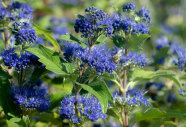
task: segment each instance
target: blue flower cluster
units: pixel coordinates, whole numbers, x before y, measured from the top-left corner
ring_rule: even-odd
[[[0,3],[0,20],[5,20],[10,21],[15,20],[15,17],[12,15],[11,11],[8,10],[4,7],[3,6],[1,2]]]
[[[40,44],[44,44],[44,38],[42,37],[37,37],[36,41],[34,42],[39,45]]]
[[[13,21],[23,19],[32,19],[32,14],[33,10],[32,7],[26,4],[18,2],[13,2],[6,7],[8,8],[3,7],[2,3],[0,3],[0,19],[2,20]]]
[[[111,49],[109,49],[106,45],[94,46],[89,55],[89,50],[88,48],[84,48],[84,49],[78,44],[77,43],[73,43],[67,42],[68,43],[64,44],[64,55],[67,60],[74,59],[74,58],[77,59],[81,60],[83,62],[82,65],[83,66],[87,64],[91,69],[95,69],[99,75],[105,73],[106,70],[109,73],[111,73],[114,72],[112,71],[117,69],[116,62],[115,64],[112,58],[113,57],[112,54]]]
[[[14,36],[17,43],[17,44],[21,44],[22,45],[28,43],[28,44],[35,43],[37,39],[37,36],[35,30],[30,27],[33,25],[26,22],[15,22],[13,25],[13,29],[14,27],[13,32]]]
[[[181,95],[185,96],[186,95],[186,91],[182,88],[183,89],[178,89],[178,91]]]
[[[89,18],[95,21],[98,20],[102,21],[103,20],[107,17],[107,15],[104,11],[92,6],[91,6],[87,8],[86,7],[85,12],[87,12],[89,16],[92,16]]]
[[[129,12],[137,10],[136,9],[136,4],[134,3],[128,3],[123,6],[123,11],[125,12]]]
[[[113,33],[113,29],[112,22],[110,18],[107,18],[102,21],[97,23],[98,27],[99,28],[97,30],[101,32],[101,31],[105,32],[107,37],[111,36]],[[107,27],[99,27],[100,26],[104,26],[104,25]]]
[[[174,42],[170,45],[170,49],[174,55],[175,54],[177,57],[177,59],[174,59],[174,63],[177,65],[179,65],[177,66],[181,69],[179,70],[183,70],[186,66],[186,49],[182,47],[179,43]]]
[[[160,37],[155,40],[156,48],[158,50],[159,50],[164,47],[168,47],[169,46],[169,42],[167,37],[164,35]]]
[[[31,6],[28,5],[23,3],[17,2],[13,2],[12,4],[8,6],[8,8],[13,14],[15,18],[20,19],[32,19],[32,12],[34,11]]]
[[[176,51],[176,56],[177,54],[178,59],[177,63],[176,63],[180,69],[181,70],[185,69],[183,68],[186,67],[186,50],[182,48],[178,48],[174,51]]]
[[[91,37],[95,37],[96,39],[99,35],[104,34],[107,36],[111,36],[112,35],[112,31],[113,27],[112,26],[112,22],[110,18],[108,16],[104,11],[94,7],[89,7],[85,9],[85,12],[88,13],[84,16],[79,16],[79,19],[76,19],[74,28],[77,33],[81,32],[82,33],[81,37],[85,37],[86,38]]]
[[[83,66],[87,64],[91,69],[95,69],[96,70],[98,75],[100,75],[106,72],[111,73],[115,70],[117,69],[117,63],[114,59],[114,58],[120,50],[117,47],[109,48],[105,45],[94,46],[89,55],[89,49],[87,48],[82,48],[79,44],[75,43],[66,42],[64,45],[64,56],[66,60],[70,61],[74,61],[79,60],[83,62],[82,65]],[[144,54],[137,53],[132,51],[129,51],[128,56],[124,55],[124,51],[117,57],[120,57],[119,62],[120,65],[125,66],[133,65],[135,66],[142,67],[146,65],[147,63],[147,59]]]
[[[24,109],[31,110],[37,109],[41,111],[44,111],[50,108],[50,100],[47,96],[48,92],[48,90],[45,86],[40,84],[41,85],[34,85],[30,83],[27,83],[22,87],[21,88],[16,85],[13,86],[11,92],[10,90],[10,94],[15,102],[22,108]]]
[[[0,18],[2,21],[5,17],[7,13],[7,10],[3,7],[1,3],[0,4]]]
[[[147,106],[149,106],[149,102],[148,102],[147,98],[144,97],[144,96],[146,92],[145,92],[142,90],[132,89],[128,88],[126,96],[126,98],[122,97],[121,96],[117,94],[113,95],[114,101],[112,102],[116,103],[123,104],[121,105],[128,104],[130,106],[140,105],[143,104]]]
[[[115,14],[112,25],[113,25],[114,31],[115,32],[122,30],[123,30],[125,34],[135,34],[135,33],[140,35],[141,34],[148,34],[149,30],[150,31],[149,27],[149,23],[151,22],[150,12],[149,10],[145,10],[143,7],[142,9],[138,11],[140,12],[135,12],[134,14],[125,16],[125,15],[120,16],[117,14]],[[129,3],[123,6],[123,10],[124,12],[129,11],[134,11],[136,10],[136,6],[135,3]]]
[[[64,4],[73,5],[81,4],[87,1],[88,0],[80,0],[82,1],[76,0],[57,0],[60,2]]]
[[[16,42],[19,44],[23,44],[27,42],[30,43],[34,43],[36,40],[37,36],[34,29],[23,29],[21,30],[17,33],[15,35]]]
[[[151,22],[150,11],[144,8],[143,8],[138,11],[140,12],[137,12],[137,15],[141,17],[144,22],[149,23]]]
[[[51,25],[48,29],[52,31],[53,35],[54,38],[57,39],[60,37],[58,36],[65,35],[66,33],[70,33],[67,27],[65,27],[65,23],[67,22],[67,19],[53,17],[50,19],[50,23]]]
[[[82,57],[85,51],[85,49],[84,49],[77,43],[65,42],[64,45],[64,50],[63,48],[64,52],[64,56],[67,61],[71,61],[75,59],[81,59],[81,55]]]
[[[91,68],[96,70],[98,74],[99,75],[105,73],[106,70],[109,74],[110,73],[114,72],[112,71],[117,69],[117,65],[116,64],[113,60],[113,58],[112,54],[111,49],[110,49],[105,45],[101,45],[99,46],[94,46],[91,51],[90,55],[88,55],[88,49],[86,49],[84,54],[83,55],[81,59],[84,63],[88,64]]]
[[[103,113],[102,112],[101,105],[96,97],[88,95],[84,96],[79,96],[78,99],[78,110],[80,114],[80,116],[79,117],[76,113],[75,115],[75,105],[74,105],[76,98],[73,96],[65,96],[61,102],[61,104],[59,112],[62,118],[63,117],[67,119],[69,119],[74,123],[80,123],[82,121],[82,117],[84,117],[92,121],[95,121],[99,119],[100,118],[106,118],[106,115]]]
[[[10,48],[9,50],[5,50],[5,51],[1,53],[1,56],[6,67],[7,66],[10,70],[13,67],[15,67],[15,69],[18,73],[22,70],[24,70],[29,67],[34,64],[35,66],[36,64],[40,65],[40,63],[38,61],[39,58],[36,56],[28,52],[22,53],[21,53],[19,57],[17,53],[16,53],[14,48]]]
[[[141,54],[136,52],[130,51],[129,50],[128,55],[122,54],[120,60],[120,64],[123,66],[134,65],[140,67],[142,67],[146,65],[148,60],[146,56],[143,54]]]

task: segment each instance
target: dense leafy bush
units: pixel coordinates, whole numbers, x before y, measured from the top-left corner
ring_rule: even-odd
[[[179,23],[176,27],[166,26],[165,18],[174,25],[171,19],[167,18],[170,15],[168,11],[167,17],[163,14],[154,12],[156,6],[161,5],[163,9],[185,1],[170,2],[166,4],[153,1],[152,7],[149,0],[149,8],[145,7],[144,2],[137,1],[133,3],[118,0],[112,8],[113,1],[80,1],[76,0],[72,1],[58,0],[51,1],[45,0],[38,1],[34,0],[28,1],[7,1],[5,0],[0,2],[0,28],[1,32],[0,39],[1,56],[0,79],[0,126],[19,127],[61,126],[65,127],[74,126],[79,127],[83,126],[106,127],[122,127],[137,126],[141,127],[146,126],[152,127],[167,126],[185,126],[186,112],[185,108],[186,104],[185,98],[186,94],[186,72],[186,49],[180,38],[185,39],[184,32]],[[101,9],[97,7],[98,4],[103,7]],[[157,21],[154,13],[158,15]],[[181,11],[185,8],[179,7]],[[74,12],[78,13],[74,17]],[[62,16],[62,13],[67,16]]]

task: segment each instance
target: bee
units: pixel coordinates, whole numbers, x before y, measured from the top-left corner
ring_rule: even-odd
[[[118,63],[119,59],[120,61],[122,50],[119,50],[114,56],[113,54],[112,60],[114,63]]]

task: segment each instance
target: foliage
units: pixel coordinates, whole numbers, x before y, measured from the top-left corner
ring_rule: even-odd
[[[135,1],[135,3],[129,3],[125,0],[115,0],[111,1],[101,0],[90,1],[68,0],[39,1],[33,0],[9,1],[1,0],[0,5],[0,88],[0,126],[16,127],[49,126],[68,126],[72,127],[95,126],[110,126],[108,127],[120,126],[126,127],[133,126],[142,126],[157,127],[163,125],[177,126],[180,127],[185,124],[186,114],[185,108],[186,104],[185,98],[186,94],[186,49],[184,44],[180,40],[185,40],[184,31],[184,25],[185,18],[182,13],[174,10],[171,6],[176,5],[184,5],[184,0],[174,2],[170,1],[165,4],[163,1]],[[184,8],[180,7],[181,12],[185,12]],[[173,19],[178,19],[175,23]],[[147,9],[145,5],[149,5]],[[156,9],[154,5],[158,6]]]

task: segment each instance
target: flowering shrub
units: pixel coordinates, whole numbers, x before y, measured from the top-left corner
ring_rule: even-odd
[[[45,5],[36,6],[34,2],[25,2],[9,1],[0,1],[0,44],[1,51],[0,84],[0,126],[18,127],[43,126],[62,126],[67,127],[99,126],[103,127],[108,126],[121,127],[152,125],[157,122],[157,127],[166,124],[176,125],[186,117],[186,113],[182,111],[185,106],[184,96],[186,95],[185,79],[186,61],[186,50],[180,41],[169,40],[169,37],[163,34],[158,35],[155,31],[153,19],[150,10],[135,3],[122,3],[120,8],[110,9],[100,9],[94,6],[83,7],[87,1],[68,1],[60,0],[55,3],[51,3],[47,0],[39,1]],[[84,8],[83,12],[79,11],[73,21],[66,17],[48,16],[45,15],[49,13],[54,13],[53,8],[64,5],[70,8],[75,5],[79,7]],[[5,122],[1,124],[1,117]],[[179,107],[180,102],[184,105]],[[68,15],[69,11],[68,8],[66,14]]]

